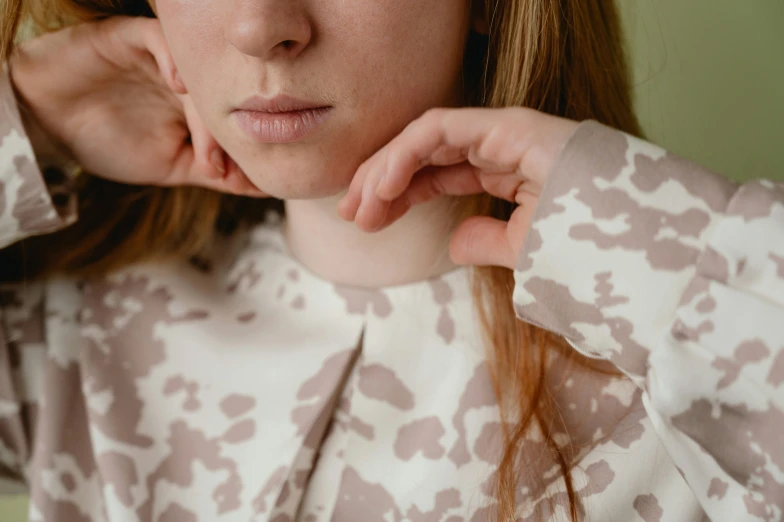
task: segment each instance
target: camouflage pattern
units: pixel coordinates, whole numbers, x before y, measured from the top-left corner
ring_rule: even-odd
[[[7,65],[3,64],[0,78],[0,245],[6,245],[24,237],[52,232],[74,222],[76,218],[76,200],[67,192],[69,169],[48,164],[46,159],[37,160],[24,128],[9,77]]]
[[[0,296],[0,489],[26,486],[31,494],[30,520],[51,522],[342,521],[480,522],[489,519],[494,503],[491,479],[502,447],[498,410],[469,285],[469,269],[460,269],[427,281],[376,290],[338,286],[314,276],[288,254],[278,222],[228,237],[212,259],[191,263],[143,264],[89,282],[66,279],[3,286]],[[715,520],[780,520],[781,441],[776,438],[781,399],[781,326],[765,319],[777,311],[773,281],[784,274],[759,268],[779,254],[769,247],[784,228],[771,222],[749,239],[744,232],[698,257],[715,269],[723,257],[731,267],[730,244],[747,259],[743,287],[728,275],[720,288],[739,297],[727,300],[708,283],[694,283],[696,268],[643,270],[637,263],[629,290],[621,285],[623,255],[668,259],[667,250],[680,241],[697,252],[707,251],[691,225],[675,220],[712,192],[730,197],[731,187],[717,191],[718,179],[690,167],[701,194],[668,195],[676,212],[661,233],[636,224],[660,246],[628,240],[632,246],[617,248],[606,244],[636,217],[602,218],[604,199],[571,215],[560,205],[565,197],[579,199],[583,185],[613,191],[615,200],[649,203],[658,199],[631,198],[596,173],[609,172],[602,165],[624,164],[628,138],[588,121],[570,143],[546,193],[517,274],[516,307],[521,317],[562,333],[580,350],[615,362],[627,377],[570,369],[555,355],[549,364],[549,386],[561,410],[556,437],[572,441],[575,484],[582,520],[668,522]],[[18,118],[4,120],[0,247],[56,226],[53,207],[38,208],[49,197]],[[517,495],[520,521],[566,520],[566,493],[539,433],[532,430],[524,444],[524,477]],[[666,347],[650,326],[674,321],[681,325]],[[707,214],[712,236],[733,220],[719,208]],[[679,172],[669,167],[654,171],[650,183],[670,187]],[[710,331],[699,322],[727,309],[733,320]],[[592,245],[602,271],[579,275],[594,259],[577,255]],[[644,280],[668,270],[670,293]],[[625,143],[619,155],[593,156],[614,140]],[[657,303],[648,307],[632,303],[643,286]],[[760,341],[728,348],[723,342],[744,334]],[[10,154],[26,157],[30,168],[13,170]],[[711,395],[701,384],[713,374],[719,376]],[[738,228],[769,219],[738,217]],[[36,187],[34,196],[20,197],[22,185]],[[689,331],[699,331],[700,343],[686,340]],[[754,308],[747,317],[735,302]],[[8,139],[22,142],[6,153]],[[586,276],[591,289],[579,293]],[[611,248],[617,258],[603,263]],[[765,260],[754,251],[765,245]]]
[[[651,144],[590,121],[579,127],[561,154],[538,208],[516,271],[515,305],[518,316],[564,336],[576,348],[587,355],[612,360],[641,390],[644,410],[663,446],[678,467],[708,516],[717,521],[759,520],[784,521],[784,184],[757,180],[740,187]]]

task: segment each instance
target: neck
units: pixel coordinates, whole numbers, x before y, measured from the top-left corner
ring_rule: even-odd
[[[448,254],[448,243],[455,225],[454,200],[443,198],[412,208],[405,216],[389,227],[377,233],[366,233],[358,229],[354,223],[346,222],[339,218],[336,210],[340,196],[317,200],[286,200],[286,237],[290,251],[303,265],[320,277],[336,283],[371,288],[399,285],[419,281],[448,272],[455,267]]]

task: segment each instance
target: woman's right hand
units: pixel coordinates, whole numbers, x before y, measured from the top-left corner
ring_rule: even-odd
[[[178,76],[159,23],[156,19],[115,17],[103,21],[83,24],[41,36],[23,43],[9,62],[11,78],[18,96],[26,127],[35,127],[86,171],[114,181],[130,184],[168,186],[189,185],[207,187],[218,191],[260,197],[264,195],[248,179],[211,136],[199,118]]]

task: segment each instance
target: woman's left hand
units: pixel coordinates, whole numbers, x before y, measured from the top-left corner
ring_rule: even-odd
[[[339,207],[339,213],[345,220],[353,220],[364,231],[378,231],[398,220],[414,205],[423,203],[444,195],[461,196],[484,193],[519,204],[508,222],[481,216],[471,217],[459,226],[451,240],[450,253],[454,262],[461,264],[504,266],[513,269],[519,255],[541,191],[559,153],[579,123],[526,108],[486,109],[482,108],[432,109],[410,124],[407,128],[360,167]]]

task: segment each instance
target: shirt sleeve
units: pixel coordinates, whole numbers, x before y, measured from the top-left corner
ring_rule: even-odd
[[[584,355],[610,360],[643,390],[644,405],[658,436],[712,521],[784,520],[784,277],[784,183],[754,181],[740,186],[647,142],[592,121],[582,122],[560,153],[540,199],[515,272],[514,303],[518,318],[559,334]]]
[[[77,214],[75,197],[69,188],[71,180],[65,169],[55,165],[39,165],[24,126],[6,64],[0,72],[0,249],[27,237],[54,232],[74,222]]]
[[[33,432],[37,421],[39,388],[46,350],[45,338],[43,284],[27,281],[16,284],[0,284],[0,495],[24,491],[26,472],[32,453]],[[30,140],[26,132],[6,64],[0,71],[0,250],[30,236],[54,232],[76,221],[76,199],[71,187],[71,179],[61,165],[48,164],[35,156]],[[0,281],[6,268],[0,255]]]
[[[31,460],[39,409],[39,400],[47,352],[44,315],[44,285],[39,283],[0,286],[0,495],[23,492],[26,488],[27,472]]]

